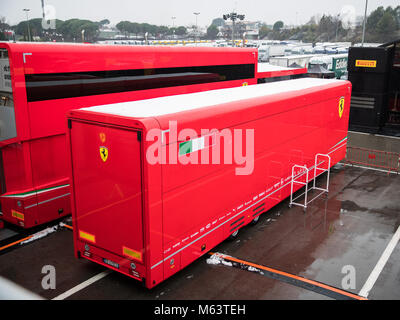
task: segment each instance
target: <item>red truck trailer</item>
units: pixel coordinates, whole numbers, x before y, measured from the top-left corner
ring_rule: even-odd
[[[295,164],[313,168],[316,153],[330,155],[331,166],[345,157],[351,87],[347,81],[306,78],[252,86],[224,89],[137,101],[97,106],[70,111],[68,117],[68,142],[72,167],[72,208],[75,255],[108,267],[143,282],[147,288],[152,288],[183,268],[288,196],[290,192],[291,169]]]
[[[68,110],[95,105],[151,98],[193,92],[246,85],[256,84],[257,53],[256,49],[234,48],[128,46],[93,45],[58,43],[0,43],[0,219],[25,228],[36,226],[70,214],[70,183],[68,178],[69,164],[67,157],[65,116]]]

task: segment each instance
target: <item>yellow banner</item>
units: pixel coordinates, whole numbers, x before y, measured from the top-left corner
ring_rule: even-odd
[[[364,67],[375,68],[377,63],[377,61],[375,60],[356,60],[356,62],[355,66],[358,67]]]

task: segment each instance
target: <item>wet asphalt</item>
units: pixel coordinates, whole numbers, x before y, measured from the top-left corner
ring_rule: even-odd
[[[289,208],[287,199],[261,216],[258,224],[245,226],[234,241],[225,241],[211,251],[224,253],[231,256],[316,281],[342,289],[349,268],[354,271],[356,285],[345,290],[358,294],[400,224],[400,175],[353,167],[340,164],[331,169],[329,194],[313,201],[306,211],[299,207]],[[273,299],[286,300],[323,300],[332,298],[309,289],[251,272],[229,266],[207,264],[207,254],[151,290],[144,288],[140,283],[114,271],[66,299],[153,300],[197,299],[214,300],[269,300]],[[75,259],[73,252],[72,231],[65,229],[60,230],[46,237],[28,244],[16,247],[0,255],[0,275],[47,299],[52,299],[107,269],[88,261]],[[368,299],[400,299],[400,245],[397,245],[379,276],[369,295]],[[42,287],[43,274],[41,269],[46,265],[53,265],[56,271],[56,289],[46,289]],[[0,231],[0,237],[6,237],[7,228]],[[322,185],[326,177],[322,176],[319,181]]]

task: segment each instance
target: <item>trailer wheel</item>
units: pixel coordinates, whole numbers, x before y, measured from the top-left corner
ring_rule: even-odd
[[[239,231],[239,229],[235,230],[229,237],[229,240],[233,240],[237,238]]]
[[[258,215],[258,216],[254,218],[251,222],[252,225],[254,225],[258,223],[260,218],[260,215]]]

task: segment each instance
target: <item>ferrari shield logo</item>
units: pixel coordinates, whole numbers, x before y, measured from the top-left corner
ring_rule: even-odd
[[[100,154],[100,156],[103,162],[106,162],[108,158],[108,153],[109,155],[108,148],[106,147],[102,146],[99,148]]]
[[[339,115],[340,119],[341,118],[344,110],[344,104],[345,100],[344,97],[341,97],[339,101],[338,109]]]

